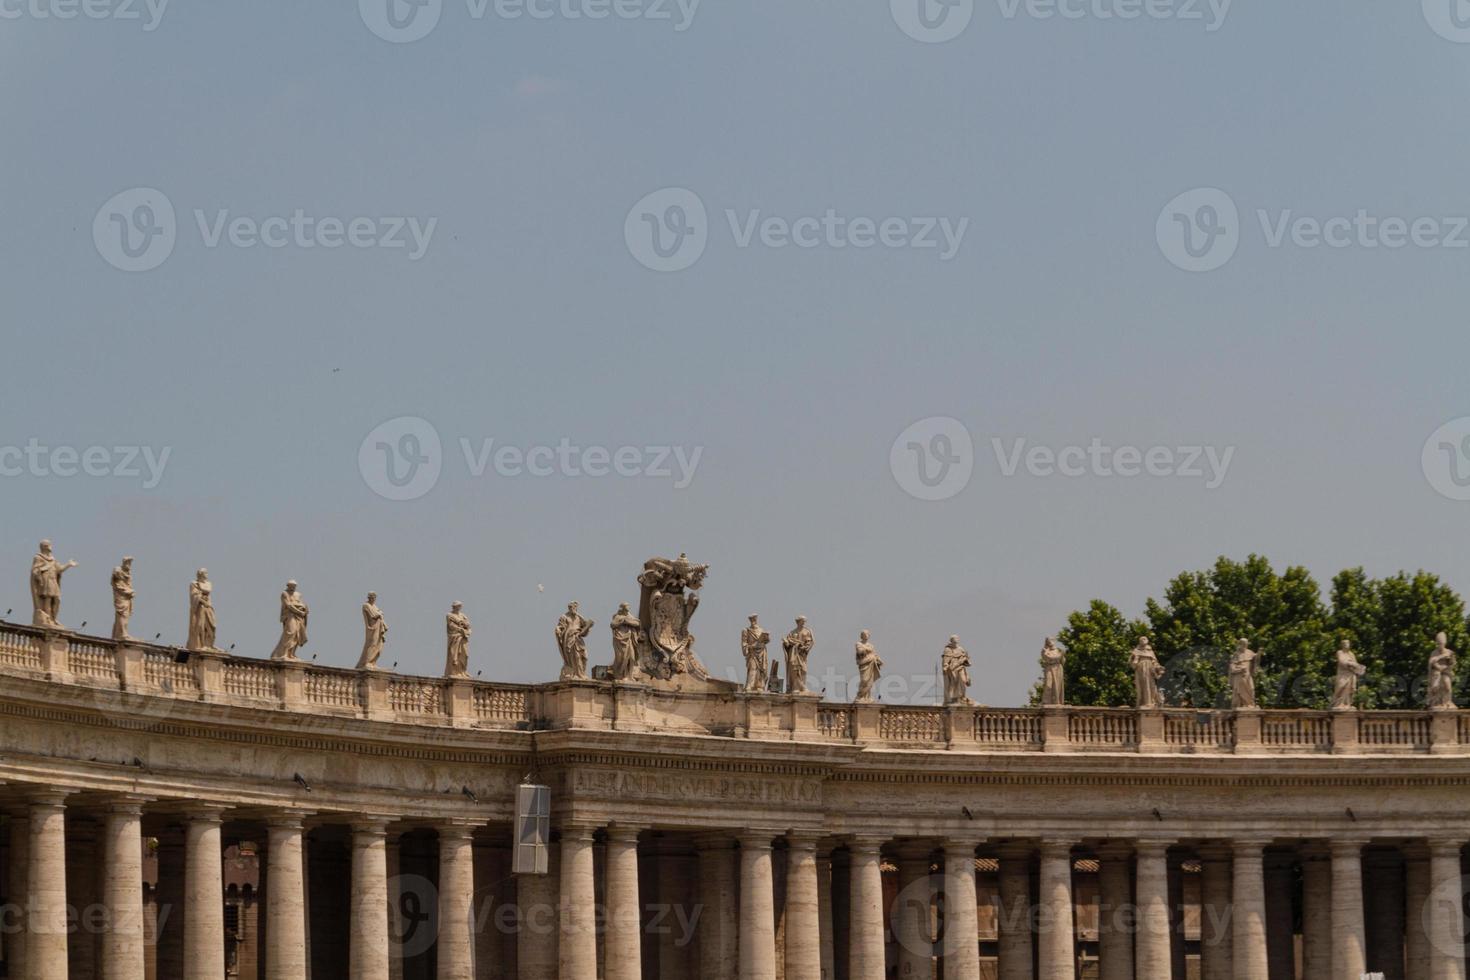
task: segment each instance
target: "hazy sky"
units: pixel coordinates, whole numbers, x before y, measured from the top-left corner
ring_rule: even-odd
[[[1470,72],[1470,13],[1440,0],[1378,4],[1099,0],[857,3],[612,0],[279,3],[89,0],[92,19],[65,0],[0,0],[0,271],[6,363],[0,401],[0,607],[28,619],[27,562],[42,535],[82,565],[66,575],[62,621],[105,633],[111,618],[108,573],[124,553],[136,556],[134,633],[183,642],[188,580],[204,564],[215,580],[221,645],[264,657],[275,643],[279,589],[294,577],[313,610],[308,656],[351,666],[361,645],[360,601],[374,588],[391,627],[384,665],[442,671],[447,605],[461,598],[475,625],[471,670],[517,682],[555,678],[554,620],[571,597],[594,619],[593,662],[611,659],[607,622],[647,557],[680,553],[712,566],[694,628],[702,657],[722,674],[738,669],[738,632],[752,611],[778,636],[803,612],[817,635],[813,679],[845,697],[858,630],[867,626],[897,685],[885,697],[922,699],[947,635],[958,632],[974,657],[977,700],[1019,704],[1037,675],[1041,638],[1094,596],[1135,613],[1174,573],[1254,551],[1315,571],[1429,569],[1470,590],[1461,471],[1448,466],[1468,415],[1470,261],[1464,99]],[[118,446],[169,454],[155,486],[140,455],[135,476]]]

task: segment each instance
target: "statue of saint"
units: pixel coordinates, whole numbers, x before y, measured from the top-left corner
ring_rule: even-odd
[[[806,625],[807,619],[803,616],[797,616],[793,630],[784,637],[782,645],[785,655],[788,676],[787,693],[794,694],[807,693],[808,658],[814,644],[813,632]]]
[[[1130,664],[1134,674],[1137,707],[1141,709],[1156,709],[1163,705],[1157,681],[1164,675],[1164,669],[1159,662],[1148,637],[1144,636],[1140,638],[1130,654]]]
[[[1447,635],[1441,631],[1435,637],[1436,647],[1429,659],[1427,706],[1433,710],[1455,710],[1454,690],[1456,663],[1455,651],[1447,647]]]
[[[472,630],[468,617],[462,613],[463,602],[455,601],[446,617],[447,641],[447,655],[445,676],[451,678],[462,678],[468,676],[468,644]]]
[[[741,647],[747,670],[746,680],[744,689],[748,692],[757,692],[766,691],[769,686],[769,662],[767,648],[771,638],[769,632],[758,624],[758,616],[753,614],[748,617],[750,625],[741,631]]]
[[[560,675],[561,680],[582,680],[588,678],[585,639],[595,623],[579,615],[577,601],[568,604],[567,612],[559,618],[555,631],[556,641],[564,662]]]
[[[365,670],[377,669],[377,663],[385,644],[388,628],[385,618],[376,604],[377,596],[376,592],[369,592],[361,609],[365,628],[365,640],[358,664],[356,669]]]
[[[1255,674],[1259,667],[1260,654],[1250,649],[1249,642],[1246,638],[1240,638],[1230,660],[1229,673],[1232,696],[1232,708],[1236,710],[1257,708],[1255,688]]]
[[[865,629],[861,631],[859,640],[855,647],[855,657],[859,673],[859,685],[855,702],[864,703],[873,701],[873,689],[880,678],[883,662],[870,642],[870,631]]]
[[[196,578],[189,586],[190,605],[186,648],[190,650],[216,652],[216,618],[212,603],[212,583],[208,578],[207,570],[201,567],[196,574]]]
[[[1065,653],[1055,645],[1054,637],[1046,637],[1040,656],[1040,663],[1043,669],[1042,706],[1065,706],[1065,675],[1064,671]]]
[[[111,577],[115,616],[112,631],[112,640],[121,641],[132,639],[128,631],[135,595],[132,585],[131,572],[132,557],[124,557],[118,567],[114,568]]]
[[[1359,663],[1351,649],[1351,640],[1343,638],[1336,653],[1336,673],[1332,706],[1334,710],[1345,710],[1353,708],[1359,680],[1366,673],[1366,668]]]
[[[974,701],[968,697],[968,689],[971,683],[970,669],[971,660],[967,651],[961,646],[957,635],[951,635],[941,657],[941,665],[944,687],[944,704],[948,706],[955,705],[973,705]]]
[[[50,540],[41,540],[39,544],[39,549],[32,562],[30,580],[33,603],[33,626],[60,628],[58,617],[61,594],[61,578],[64,572],[77,565],[75,560],[62,563],[55,559]]]
[[[293,580],[288,582],[280,598],[280,621],[282,625],[282,634],[271,656],[271,660],[297,660],[296,651],[308,643],[307,630],[309,610],[303,599],[297,591],[298,583]]]
[[[620,604],[610,623],[613,639],[613,660],[608,673],[614,681],[628,680],[637,674],[639,661],[638,640],[641,629],[641,622],[631,613],[629,604],[625,602]]]

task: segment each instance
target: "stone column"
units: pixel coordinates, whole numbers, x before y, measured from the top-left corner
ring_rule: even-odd
[[[563,824],[561,835],[561,881],[559,969],[560,980],[580,980],[597,976],[596,914],[596,898],[594,868],[593,825],[585,823]]]
[[[26,965],[26,937],[29,882],[29,848],[30,838],[29,809],[18,811],[10,816],[8,885],[9,907],[1,924],[9,930],[6,936],[5,947],[9,968],[18,980],[29,980]]]
[[[1331,841],[1331,881],[1332,973],[1334,977],[1360,977],[1366,970],[1366,938],[1363,901],[1361,851],[1367,841],[1360,839],[1344,839]]]
[[[945,977],[979,977],[979,938],[975,857],[978,841],[973,838],[948,838],[943,841],[945,908],[943,967]],[[927,939],[930,922],[930,912],[927,902],[920,911],[925,941],[925,953],[918,976],[928,980],[932,975]],[[926,857],[919,871],[927,880],[929,862]],[[923,892],[927,895],[928,885],[921,885]]]
[[[1135,946],[1136,974],[1138,978],[1159,978],[1165,980],[1172,976],[1172,961],[1168,877],[1168,841],[1137,841],[1136,846],[1136,876],[1137,932]]]
[[[1126,843],[1109,843],[1100,848],[1098,929],[1099,941],[1099,980],[1134,980],[1134,954],[1133,943],[1136,932],[1136,914],[1133,902],[1130,871],[1134,848]]]
[[[697,927],[699,950],[699,976],[711,980],[736,980],[739,961],[738,922],[738,903],[735,884],[736,855],[732,838],[721,834],[709,834],[695,837],[701,899],[703,910]]]
[[[184,980],[219,980],[223,975],[225,963],[225,939],[223,905],[223,874],[221,828],[223,807],[201,806],[188,813],[185,830],[184,937]]]
[[[763,832],[747,832],[740,836],[740,876],[739,965],[739,980],[776,980],[773,880],[771,844],[774,835]]]
[[[998,886],[1000,903],[998,910],[998,971],[1000,980],[1033,980],[1033,955],[1031,925],[1030,870],[1032,848],[1026,844],[1011,844],[999,848],[999,865]]]
[[[279,813],[271,816],[268,823],[267,859],[268,866],[267,917],[268,922],[266,980],[303,980],[307,975],[306,946],[306,921],[303,830],[302,815],[295,813]]]
[[[1040,882],[1038,930],[1039,952],[1039,980],[1073,980],[1076,972],[1076,962],[1072,884],[1072,840],[1043,840],[1041,847]]]
[[[1263,852],[1267,842],[1263,840],[1240,839],[1233,842],[1232,892],[1234,909],[1232,924],[1232,967],[1235,980],[1269,980],[1264,882]]]
[[[1233,980],[1232,958],[1233,951],[1231,890],[1232,884],[1231,850],[1228,845],[1215,844],[1199,848],[1198,855],[1201,863],[1200,940],[1201,980]]]
[[[849,980],[885,980],[885,949],[880,847],[883,838],[863,836],[853,838],[849,843],[851,866],[850,893],[850,923]]]
[[[438,826],[439,871],[438,894],[438,932],[436,944],[437,980],[474,980],[471,920],[474,883],[473,868],[472,825],[452,820]]]
[[[1429,932],[1430,980],[1465,980],[1465,949],[1463,929],[1461,852],[1463,841],[1456,839],[1431,839],[1429,843],[1430,855],[1430,891],[1424,911]]]
[[[1330,853],[1323,843],[1314,841],[1303,848],[1301,852],[1303,874],[1303,980],[1333,980],[1332,965],[1332,931],[1331,898],[1332,894]]]
[[[35,797],[29,808],[29,857],[28,888],[30,905],[26,956],[30,980],[68,977],[66,886],[66,849],[64,793],[49,793]]]
[[[605,980],[642,980],[641,909],[639,886],[638,828],[621,823],[608,828],[605,855],[607,922],[604,942]],[[706,914],[713,912],[707,908]]]
[[[104,882],[103,899],[107,913],[107,927],[102,937],[101,980],[145,980],[145,959],[143,926],[142,837],[141,833],[142,801],[124,800],[109,804],[104,825],[102,854]]]
[[[1428,926],[1425,912],[1430,893],[1430,859],[1428,850],[1420,844],[1407,849],[1405,856],[1405,960],[1407,980],[1428,980],[1431,961]]]
[[[100,843],[102,830],[90,816],[79,816],[73,813],[66,820],[66,891],[69,923],[68,946],[68,980],[99,980],[100,930],[83,925],[83,915],[105,907]]]
[[[520,914],[517,941],[518,980],[556,980],[558,968],[559,925],[557,915],[560,874],[560,849],[553,845],[548,852],[548,873],[544,875],[522,875],[517,878],[517,900]]]
[[[817,862],[819,922],[821,950],[821,980],[836,980],[836,964],[834,942],[834,928],[832,894],[833,878],[831,849],[823,847],[818,851]]]
[[[896,848],[897,894],[891,910],[891,923],[895,941],[898,977],[902,980],[931,980],[934,943],[931,927],[931,908],[933,901],[933,888],[929,870],[933,848],[932,843],[921,841],[905,842]],[[946,882],[946,892],[951,889]]]
[[[390,980],[389,954],[388,873],[386,834],[387,820],[382,818],[366,818],[352,824],[351,861],[352,889],[349,916],[350,947],[349,952],[350,980]]]
[[[1378,850],[1364,853],[1364,885],[1367,971],[1383,973],[1385,980],[1404,980],[1404,940],[1405,920],[1403,862],[1398,850]]]
[[[815,835],[790,834],[787,838],[788,856],[785,911],[785,974],[787,978],[804,977],[819,978],[821,969],[821,935],[819,913],[818,880]]]

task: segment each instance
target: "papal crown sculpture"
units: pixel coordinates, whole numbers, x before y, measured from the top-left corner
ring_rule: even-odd
[[[738,639],[747,670],[744,685],[714,679],[695,651],[695,636],[689,627],[709,568],[680,554],[677,559],[650,558],[636,578],[640,589],[637,615],[623,602],[611,618],[612,660],[604,675],[610,682],[633,682],[715,692],[782,693],[791,697],[821,697],[807,688],[808,662],[816,641],[804,615],[796,617],[794,628],[781,641],[788,678],[783,688],[778,677],[780,662],[767,657],[771,636],[753,613]],[[56,560],[50,540],[42,540],[29,570],[34,627],[66,632],[59,622],[62,576],[78,562]],[[586,640],[595,625],[573,600],[555,626],[554,637],[562,662],[560,681],[591,681]],[[187,651],[217,655],[213,584],[202,567],[188,586]],[[269,659],[294,662],[308,641],[309,608],[293,579],[280,594],[280,637]],[[1141,636],[1129,655],[1137,708],[1150,711],[1165,707],[1159,682],[1166,674],[1147,636]],[[1257,710],[1255,680],[1263,655],[1240,637],[1227,665],[1232,708],[1239,711]],[[976,704],[969,698],[971,658],[954,634],[940,654],[944,705],[960,707]],[[1440,632],[1428,661],[1428,708],[1452,711],[1457,655]],[[468,678],[471,625],[460,601],[454,601],[446,618],[446,678]],[[133,640],[127,630],[136,598],[132,580],[133,557],[124,557],[111,574],[114,620],[111,636],[117,642]],[[1041,653],[1040,703],[1045,708],[1065,705],[1065,652],[1048,636]],[[376,670],[389,632],[375,592],[369,592],[362,608],[365,636],[357,670]],[[865,628],[854,647],[857,676],[855,702],[873,702],[884,664]],[[1366,672],[1344,638],[1337,653],[1333,709],[1352,710],[1359,680]]]

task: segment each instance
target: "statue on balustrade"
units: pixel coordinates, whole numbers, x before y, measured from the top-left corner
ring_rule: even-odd
[[[376,604],[377,596],[376,592],[368,592],[362,611],[365,628],[365,640],[357,667],[360,671],[377,669],[377,664],[385,644],[388,628],[383,614]]]
[[[637,674],[639,660],[638,643],[641,626],[639,620],[631,614],[629,604],[625,602],[620,604],[609,625],[613,635],[613,659],[609,672],[610,677],[616,681],[630,680]]]
[[[795,621],[794,629],[783,638],[783,647],[787,668],[787,693],[794,694],[807,693],[808,658],[814,645],[814,637],[812,632],[806,625],[806,617],[798,616]]]
[[[566,613],[560,617],[555,629],[555,638],[564,663],[560,676],[561,680],[584,680],[588,678],[587,664],[586,637],[594,625],[592,620],[582,617],[578,611],[579,605],[575,600],[568,604]]]
[[[42,627],[61,628],[58,618],[61,595],[61,578],[66,571],[77,565],[77,561],[59,562],[53,555],[51,541],[42,539],[31,566],[30,583],[33,602],[33,625]]]
[[[1351,649],[1351,641],[1347,638],[1343,638],[1336,653],[1336,673],[1332,705],[1334,710],[1345,710],[1353,708],[1360,678],[1365,674],[1366,668],[1359,663]]]
[[[297,590],[299,584],[293,580],[288,582],[280,598],[280,621],[282,625],[282,632],[277,644],[271,655],[271,660],[297,660],[297,650],[308,643],[307,630],[309,609]]]
[[[942,653],[941,664],[944,686],[944,705],[973,705],[974,701],[968,697],[968,689],[971,683],[970,668],[972,662],[967,651],[961,646],[957,635],[951,635],[947,644]]]
[[[1456,663],[1455,651],[1447,647],[1447,635],[1441,631],[1435,637],[1436,647],[1429,659],[1427,706],[1433,710],[1455,710],[1454,690]]]
[[[1144,636],[1140,638],[1130,654],[1130,665],[1133,670],[1137,707],[1141,709],[1156,709],[1162,707],[1162,700],[1158,685],[1158,681],[1166,671],[1159,662],[1148,637]]]
[[[870,631],[865,629],[861,631],[859,640],[855,647],[855,657],[859,673],[859,684],[855,702],[864,703],[873,701],[873,691],[876,684],[881,677],[883,662],[870,642]]]
[[[1250,649],[1249,642],[1246,638],[1240,638],[1230,660],[1229,673],[1232,696],[1232,708],[1236,710],[1247,709],[1254,709],[1258,707],[1255,690],[1255,675],[1259,667],[1260,654]]]
[[[1040,662],[1043,669],[1043,678],[1041,702],[1043,706],[1065,706],[1065,675],[1064,671],[1065,653],[1055,645],[1054,637],[1045,637],[1043,649],[1040,655]]]
[[[763,692],[768,689],[770,662],[768,658],[767,648],[771,638],[769,632],[759,625],[757,614],[751,614],[748,618],[749,624],[741,633],[741,647],[747,670],[744,690],[748,692]]]
[[[131,568],[133,558],[129,556],[122,559],[120,565],[114,568],[111,577],[115,616],[112,631],[112,640],[123,641],[132,639],[128,631],[135,595],[132,585]]]
[[[189,586],[190,605],[186,649],[198,651],[219,652],[216,646],[216,617],[212,602],[212,583],[208,577],[207,569],[201,568],[196,573],[196,578]]]
[[[455,601],[446,617],[447,641],[447,655],[445,676],[451,678],[462,678],[468,676],[468,645],[472,630],[468,617],[462,613],[463,602]]]

